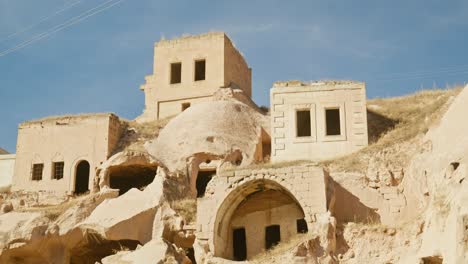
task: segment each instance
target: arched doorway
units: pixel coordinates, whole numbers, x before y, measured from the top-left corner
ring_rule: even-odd
[[[229,194],[219,208],[217,212],[214,229],[214,244],[215,256],[238,261],[249,259],[265,250],[269,249],[280,242],[289,240],[294,235],[307,232],[307,224],[304,219],[305,215],[301,206],[294,196],[285,188],[275,181],[262,179],[248,182],[238,187]]]
[[[85,160],[79,162],[76,168],[75,179],[75,194],[80,194],[85,193],[90,190],[89,189],[90,163]]]

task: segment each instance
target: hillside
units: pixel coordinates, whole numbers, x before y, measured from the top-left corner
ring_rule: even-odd
[[[189,263],[196,258],[198,263],[232,263],[227,260],[216,258],[207,247],[197,243],[198,219],[207,212],[197,212],[197,200],[190,196],[189,168],[193,164],[208,164],[224,156],[216,176],[229,175],[224,182],[238,177],[235,165],[224,166],[222,162],[238,162],[239,152],[250,153],[256,145],[260,124],[267,123],[265,116],[245,104],[227,98],[228,102],[210,102],[197,108],[193,107],[177,117],[149,123],[126,121],[126,129],[113,156],[97,168],[101,187],[101,192],[78,196],[68,195],[59,196],[48,192],[6,192],[1,194],[0,227],[0,263],[63,263],[64,256],[69,256],[70,263],[145,263],[150,259],[157,263]],[[251,164],[252,160],[242,159],[238,166],[258,171],[304,164],[320,168],[324,173],[330,198],[327,203],[329,211],[315,217],[306,234],[300,234],[251,259],[250,263],[424,263],[462,263],[468,257],[467,209],[468,139],[466,135],[468,123],[464,122],[468,107],[468,89],[460,88],[422,91],[402,97],[372,99],[367,102],[370,145],[356,153],[343,157],[318,163],[309,161]],[[121,171],[141,172],[143,168],[156,175],[150,183],[122,194],[104,184],[112,174]],[[225,121],[238,120],[240,115],[252,117],[237,134],[231,132],[239,122],[234,122],[226,129]],[[197,122],[206,124],[216,133],[214,137],[194,129]],[[222,111],[211,113],[209,120],[197,121],[205,116],[206,108],[211,109],[222,106]],[[219,142],[210,149],[201,149],[207,143]],[[209,196],[217,186],[208,185],[206,190]],[[238,148],[233,150],[226,142],[235,141]],[[231,108],[239,112],[234,116],[229,114]],[[266,186],[260,184],[254,188],[260,190]],[[163,163],[172,163],[173,169]]]

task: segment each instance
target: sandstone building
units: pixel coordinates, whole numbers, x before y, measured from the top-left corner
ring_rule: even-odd
[[[321,160],[328,159],[354,152],[368,145],[366,98],[365,83],[350,81],[321,81],[304,83],[299,81],[291,81],[289,82],[276,82],[270,92],[271,116],[271,130],[272,152],[271,157],[272,161],[309,160]]]
[[[47,118],[23,123],[19,125],[15,170],[13,181],[13,190],[27,190],[32,191],[43,190],[74,193],[84,193],[92,189],[94,176],[96,175],[96,167],[109,158],[117,144],[121,132],[119,118],[112,114],[92,114]]]
[[[5,187],[11,185],[13,177],[14,171],[15,158],[16,154],[10,154],[6,151],[0,148],[0,188]]]
[[[139,120],[144,121],[156,120],[175,115],[194,104],[210,100],[214,92],[221,87],[235,87],[241,89],[247,96],[251,98],[251,70],[241,54],[234,46],[230,39],[223,33],[214,32],[195,36],[190,36],[169,40],[162,40],[155,44],[153,74],[146,77],[146,83],[140,87],[145,92],[145,110]]]
[[[183,175],[178,179],[189,186],[185,195],[196,197],[198,213],[196,223],[196,243],[217,257],[234,260],[246,260],[299,233],[307,233],[310,225],[332,208],[330,178],[326,171],[310,163],[291,165],[278,165],[273,168],[249,169],[250,164],[266,162],[271,154],[271,162],[329,159],[354,152],[368,144],[365,83],[351,81],[276,82],[270,92],[270,115],[264,114],[251,100],[251,70],[240,53],[224,33],[209,33],[161,41],[155,44],[153,73],[141,87],[145,94],[145,110],[137,120],[143,128],[146,121],[150,129],[156,130],[154,121],[181,114],[170,121],[138,150],[115,151],[122,137],[129,133],[128,125],[111,113],[55,117],[26,122],[19,126],[13,190],[65,192],[71,194],[79,194],[105,187],[119,189],[121,195],[139,192],[133,188],[145,187],[155,179],[156,170],[168,176]],[[140,140],[134,128],[133,135]]]

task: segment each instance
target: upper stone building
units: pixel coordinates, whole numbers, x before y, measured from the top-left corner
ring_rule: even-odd
[[[192,105],[201,102],[210,100],[214,92],[221,87],[229,87],[241,89],[250,98],[252,92],[251,83],[251,70],[241,54],[234,46],[230,39],[223,32],[213,32],[200,35],[188,36],[170,40],[162,40],[154,45],[154,73],[146,78],[146,83],[140,87],[145,92],[145,109],[143,115],[138,118],[139,121],[152,121],[175,115],[181,112]]]
[[[324,81],[310,82],[290,81],[288,82],[276,82],[270,92],[271,116],[271,138],[272,146],[271,157],[272,161],[309,160],[324,160],[351,153],[368,145],[366,97],[365,83],[352,81]]]

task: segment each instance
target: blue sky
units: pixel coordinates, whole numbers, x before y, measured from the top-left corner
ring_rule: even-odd
[[[185,33],[196,34],[214,30],[226,31],[253,69],[254,100],[261,105],[268,105],[268,94],[273,82],[280,80],[350,79],[366,81],[368,97],[385,97],[406,94],[420,89],[464,83],[468,78],[468,0],[435,1],[431,0],[395,1],[372,0],[366,1],[327,0],[321,1],[262,1],[256,0],[221,1],[189,0],[183,1],[127,0],[120,2],[116,0],[0,0],[0,147],[15,152],[17,125],[21,122],[50,115],[91,112],[114,112],[125,118],[134,118],[143,111],[143,94],[138,87],[152,70],[153,43],[162,37],[171,38]],[[35,42],[28,43],[42,33],[56,29],[71,19],[101,4],[104,7],[116,3],[116,5]],[[27,43],[25,47],[9,52],[22,43]]]

